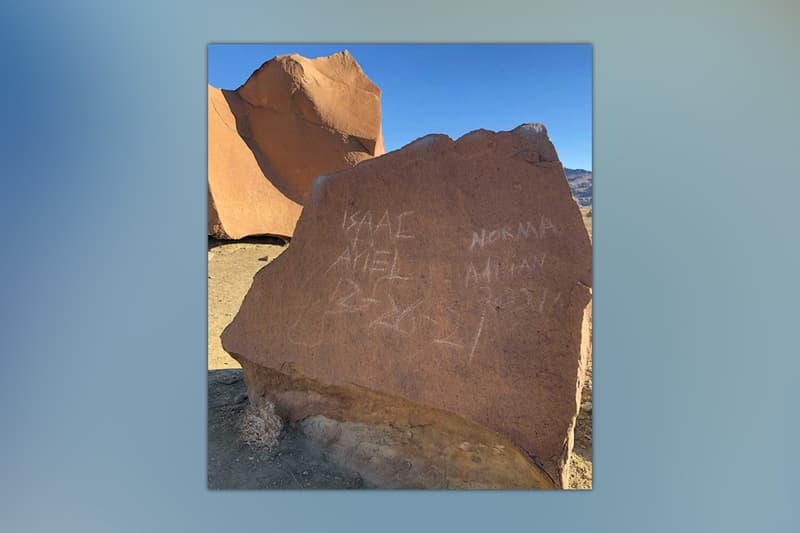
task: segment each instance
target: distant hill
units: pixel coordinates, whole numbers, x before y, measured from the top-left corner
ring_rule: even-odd
[[[592,207],[592,171],[580,169],[572,169],[564,168],[567,179],[573,195],[577,202],[582,207]]]

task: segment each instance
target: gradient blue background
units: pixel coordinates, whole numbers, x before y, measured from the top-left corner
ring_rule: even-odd
[[[3,231],[0,271],[0,428],[0,530],[13,532],[266,531],[628,531],[792,531],[797,529],[798,429],[796,408],[798,293],[798,169],[798,2],[673,2],[647,6],[637,2],[562,2],[546,7],[524,2],[318,2],[135,3],[125,7],[103,2],[5,2],[0,12],[0,87]],[[592,42],[594,67],[595,422],[594,491],[581,493],[331,492],[211,492],[206,490],[206,115],[206,47],[208,42],[367,42],[430,41]]]
[[[381,88],[382,127],[386,151],[396,150],[417,139],[431,133],[444,133],[455,139],[475,129],[510,130],[525,122],[543,122],[565,168],[592,169],[592,46],[587,44],[535,45],[514,44],[500,45],[439,44],[435,45],[370,45],[345,43],[330,45],[299,45],[211,44],[208,50],[208,82],[216,88],[236,89],[266,61],[278,55],[298,53],[307,57],[327,56],[347,49],[356,59],[369,78]]]

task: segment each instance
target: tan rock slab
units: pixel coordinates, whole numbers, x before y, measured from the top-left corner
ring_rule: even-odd
[[[240,100],[235,92],[221,90],[208,86],[208,93],[208,234],[222,239],[239,239],[249,235],[268,234],[291,236],[303,206],[287,198],[264,174],[253,152],[238,132],[236,119],[229,102]]]
[[[237,90],[229,91],[208,87],[208,130],[209,234],[221,238],[237,239],[249,235],[265,234],[292,236],[304,199],[317,175],[344,169],[384,152],[381,130],[380,90],[364,73],[351,55],[345,51],[328,57],[308,59],[298,55],[279,56],[265,63]]]

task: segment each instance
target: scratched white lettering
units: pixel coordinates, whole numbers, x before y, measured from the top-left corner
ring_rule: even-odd
[[[414,213],[414,211],[406,211],[397,216],[397,228],[395,236],[395,240],[406,239],[413,239],[416,237],[413,235],[403,233],[402,226],[402,221],[404,217],[410,215]]]
[[[469,261],[466,266],[464,281],[465,288],[481,284],[491,284],[501,281],[509,282],[520,277],[530,277],[538,274],[543,271],[547,254],[541,253],[519,259],[503,259],[493,256],[487,256],[485,264],[476,267],[474,262]]]
[[[506,252],[497,243],[545,239],[559,234],[559,230],[546,215],[537,215],[531,219],[470,231],[469,249],[474,255],[463,263],[443,268],[441,264],[431,264],[428,278],[403,258],[410,240],[416,239],[414,211],[393,212],[389,209],[345,209],[341,221],[342,248],[323,273],[337,278],[335,287],[328,297],[325,323],[314,327],[315,338],[331,328],[334,319],[342,327],[358,326],[372,335],[392,334],[416,344],[419,350],[430,350],[433,346],[438,356],[460,358],[469,363],[481,355],[481,341],[492,328],[506,327],[508,320],[525,319],[520,313],[547,314],[562,306],[560,293],[537,283],[549,265],[547,252],[514,247]],[[435,301],[429,296],[442,285],[457,289],[449,302]],[[409,299],[408,290],[417,290],[422,286],[426,290]],[[441,313],[443,303],[447,311]]]
[[[538,239],[542,239],[550,235],[558,235],[559,231],[550,218],[542,214],[539,220],[538,225],[531,221],[520,222],[503,226],[499,228],[488,230],[484,228],[479,231],[473,231],[469,247],[469,251],[479,250],[499,241],[517,241],[531,238]]]

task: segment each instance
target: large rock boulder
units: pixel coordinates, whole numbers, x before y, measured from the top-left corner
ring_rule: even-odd
[[[443,135],[429,135],[401,149],[345,171],[317,178],[288,250],[258,273],[235,319],[222,334],[223,347],[242,364],[253,397],[272,395],[280,412],[312,416],[315,411],[338,420],[369,411],[369,423],[405,424],[396,412],[365,396],[351,396],[345,409],[331,407],[331,398],[313,391],[279,395],[280,387],[263,385],[270,371],[298,375],[329,385],[359,387],[460,416],[509,438],[559,486],[564,486],[586,363],[590,354],[591,244],[555,151],[543,126],[529,123],[509,132],[475,131],[455,141]],[[352,407],[361,400],[366,408]]]
[[[264,234],[292,236],[305,197],[315,177],[321,174],[342,170],[384,152],[381,130],[380,90],[363,72],[353,57],[346,51],[327,57],[308,59],[298,55],[279,56],[265,63],[236,91],[229,91],[208,87],[208,138],[209,234],[221,238],[240,238],[247,235]]]

